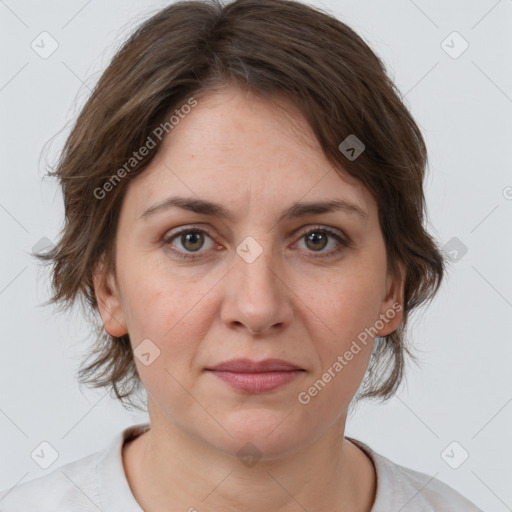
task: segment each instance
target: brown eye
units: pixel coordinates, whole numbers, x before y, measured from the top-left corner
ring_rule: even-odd
[[[212,248],[214,244],[212,239],[205,230],[195,229],[188,228],[174,233],[170,233],[164,237],[163,242],[164,244],[169,246],[172,251],[177,254],[178,257],[185,259],[193,259],[201,257],[207,250]],[[205,243],[208,239],[211,241],[209,245]],[[202,250],[205,246],[206,244],[206,249]]]
[[[194,252],[198,250],[203,246],[204,242],[204,237],[202,233],[198,232],[192,232],[180,235],[180,241],[182,245],[186,250]]]
[[[327,228],[319,227],[311,229],[305,233],[302,234],[300,241],[305,240],[306,252],[318,254],[310,254],[314,257],[328,257],[337,255],[341,251],[346,248],[351,247],[351,243],[348,237],[343,236],[336,231]],[[331,250],[324,250],[330,243],[334,248]]]
[[[314,231],[307,235],[306,236],[306,244],[310,249],[315,250],[322,250],[327,245],[328,241],[328,236],[324,233],[318,231]]]

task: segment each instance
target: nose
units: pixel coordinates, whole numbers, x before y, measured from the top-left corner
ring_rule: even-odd
[[[253,261],[238,256],[235,265],[226,277],[224,284],[224,297],[221,309],[221,317],[224,323],[231,329],[246,330],[251,335],[275,334],[278,330],[283,330],[290,324],[293,316],[292,299],[293,294],[290,288],[286,283],[287,279],[283,267],[277,259],[272,257],[272,250],[266,246],[260,255]]]

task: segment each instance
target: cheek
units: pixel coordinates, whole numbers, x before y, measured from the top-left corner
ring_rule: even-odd
[[[180,320],[190,308],[190,303],[193,295],[197,295],[197,282],[185,281],[168,270],[158,258],[141,255],[137,258],[127,258],[120,262],[119,269],[120,279],[122,279],[123,301],[123,307],[130,333],[147,336],[151,334],[159,339]]]
[[[368,258],[366,261],[362,259],[352,266],[341,267],[339,271],[331,275],[329,281],[323,288],[323,293],[316,292],[316,298],[310,302],[312,309],[318,312],[332,330],[341,336],[339,340],[355,337],[366,328],[372,326],[379,317],[385,285],[385,275],[383,267],[377,259]]]
[[[321,369],[316,377],[328,382],[327,387],[331,390],[325,394],[333,393],[333,397],[351,397],[356,390],[366,370],[373,347],[374,338],[372,329],[379,317],[385,282],[383,267],[377,259],[368,258],[366,262],[361,259],[358,264],[332,275],[323,288],[323,292],[317,287],[311,288],[307,305],[311,310],[309,314],[311,321],[310,325],[317,324],[315,318],[320,318],[322,322],[314,337],[316,341],[316,351],[320,356]]]
[[[207,296],[213,285],[210,279],[189,276],[183,277],[160,266],[141,262],[140,264],[125,269],[129,278],[124,280],[123,292],[123,308],[132,345],[134,350],[142,340],[149,339],[160,349],[159,363],[165,362],[165,367],[184,374],[198,345],[208,331],[210,319],[205,310],[208,303]],[[144,367],[140,371],[144,373]]]

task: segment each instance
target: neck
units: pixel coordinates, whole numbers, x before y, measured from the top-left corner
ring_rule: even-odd
[[[170,423],[152,422],[151,429],[124,446],[123,455],[126,475],[135,498],[144,510],[149,511],[169,509],[196,511],[235,511],[260,512],[265,509],[280,512],[295,512],[301,508],[311,512],[323,510],[353,511],[370,512],[374,500],[376,483],[373,465],[366,455],[357,447],[344,438],[344,422],[335,423],[328,432],[308,446],[279,458],[242,461],[237,457],[224,452]]]

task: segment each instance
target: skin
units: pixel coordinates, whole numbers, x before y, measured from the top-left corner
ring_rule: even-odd
[[[116,237],[116,276],[99,264],[93,279],[106,332],[117,337],[128,333],[134,349],[146,338],[159,348],[161,354],[147,367],[136,357],[137,369],[147,392],[151,429],[123,447],[123,460],[128,482],[137,501],[148,511],[164,510],[249,511],[273,510],[283,512],[332,510],[369,512],[375,497],[375,471],[369,458],[344,436],[348,407],[363,378],[371,354],[372,343],[360,344],[361,350],[307,405],[300,404],[298,394],[309,389],[351,344],[357,336],[398,303],[403,304],[403,282],[387,273],[386,251],[375,200],[367,189],[354,180],[342,178],[326,159],[306,122],[290,103],[287,116],[270,103],[229,86],[198,99],[198,105],[171,131],[151,165],[129,184],[122,206]],[[307,370],[288,385],[263,394],[248,394],[232,388],[204,368],[239,356],[253,359],[282,358]],[[173,194],[216,201],[234,213],[231,221],[172,207],[141,219],[142,212]],[[279,221],[280,213],[295,201],[314,201],[340,198],[356,205],[367,214],[363,217],[342,210]],[[353,241],[346,247],[329,234],[326,245],[308,243],[307,233],[326,227]],[[250,264],[240,257],[235,249],[249,235],[258,243],[263,253]],[[161,240],[181,227],[209,228],[210,234],[190,243],[181,236]],[[243,464],[236,453],[249,441],[258,448],[262,458],[253,466]],[[397,329],[403,317],[400,311],[377,332],[381,337]],[[182,254],[200,255],[197,260],[181,260],[171,247]]]

